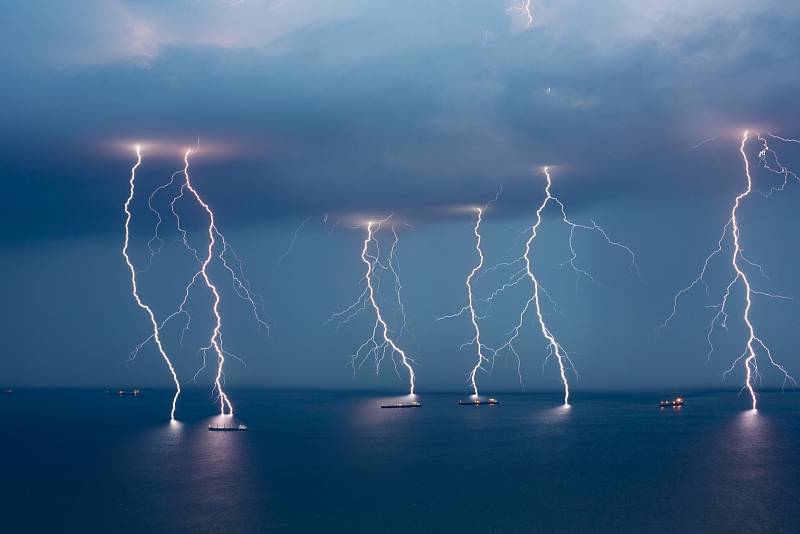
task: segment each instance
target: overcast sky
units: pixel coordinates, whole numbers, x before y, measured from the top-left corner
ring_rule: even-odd
[[[398,255],[410,324],[401,341],[416,356],[421,390],[461,389],[474,354],[458,346],[470,337],[468,320],[433,321],[464,304],[464,279],[476,260],[469,212],[453,208],[484,203],[504,190],[485,218],[487,265],[510,260],[523,251],[519,231],[530,225],[543,193],[542,165],[553,165],[554,189],[577,222],[596,221],[638,254],[644,284],[629,275],[627,257],[589,233],[577,237],[582,266],[595,272],[596,285],[559,265],[569,256],[564,228],[548,216],[535,254],[543,281],[560,307],[549,312],[553,327],[579,367],[578,390],[720,385],[721,373],[742,350],[741,324],[733,319],[710,362],[706,361],[705,337],[714,297],[732,274],[724,257],[715,265],[710,296],[690,294],[674,323],[665,331],[654,331],[671,309],[673,293],[692,280],[718,238],[732,200],[745,184],[739,144],[743,129],[799,137],[800,4],[779,1],[533,0],[532,26],[514,2],[479,0],[379,2],[371,0],[11,1],[0,7],[0,178],[4,187],[0,243],[6,346],[0,359],[0,382],[16,385],[169,385],[169,375],[149,346],[134,363],[124,363],[130,349],[148,333],[146,318],[134,303],[120,249],[133,144],[143,144],[142,196],[182,167],[182,150],[201,143],[192,165],[194,179],[245,262],[254,289],[263,294],[273,337],[264,340],[230,286],[224,295],[226,339],[249,366],[231,365],[230,385],[404,388],[390,365],[377,377],[368,365],[354,377],[346,358],[371,328],[368,316],[337,330],[324,320],[360,294],[362,230],[346,228],[366,216],[394,214],[400,238]],[[754,272],[759,288],[800,298],[796,245],[798,188],[795,183],[779,196],[751,198],[741,211],[744,247],[768,270],[769,280]],[[174,310],[193,264],[181,248],[171,244],[142,279],[143,295],[162,317]],[[800,374],[797,337],[800,301],[757,301],[753,314],[777,355]],[[526,390],[558,390],[557,373],[530,321],[520,346]],[[192,307],[199,324],[184,348],[169,334],[182,379],[189,380],[198,364],[208,297],[200,290]],[[486,336],[496,343],[512,325],[531,288],[523,283],[511,291],[485,321]],[[141,194],[134,201],[132,259],[143,266],[154,221]],[[485,380],[486,388],[519,389],[515,363],[503,360]],[[800,169],[800,145],[776,144],[785,163]],[[481,280],[478,291],[486,297],[505,278],[497,272]],[[775,177],[755,169],[756,188],[767,191]],[[187,224],[198,230],[203,220],[188,213]],[[765,385],[781,384],[778,376],[767,371]],[[291,252],[277,265],[304,219]],[[742,373],[734,373],[724,385],[737,387]],[[760,148],[752,141],[746,149],[754,159]],[[388,247],[392,233],[379,235]],[[177,235],[167,226],[167,243]]]

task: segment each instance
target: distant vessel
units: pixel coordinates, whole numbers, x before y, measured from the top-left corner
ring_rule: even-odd
[[[247,431],[248,427],[242,423],[237,426],[217,425],[209,425],[208,428],[209,431],[226,432]]]
[[[0,393],[5,394],[12,394],[14,389],[8,388],[1,390]]]
[[[680,407],[684,405],[684,398],[679,396],[672,400],[661,400],[659,403],[660,408],[675,407]]]
[[[106,395],[113,396],[127,396],[127,395],[140,397],[141,393],[138,388],[131,390],[106,390]]]
[[[421,402],[417,401],[413,401],[406,403],[400,403],[382,404],[380,408],[417,408],[422,406]]]
[[[496,405],[500,402],[495,398],[489,398],[485,400],[481,400],[480,398],[476,398],[472,399],[464,400],[459,400],[459,405]]]

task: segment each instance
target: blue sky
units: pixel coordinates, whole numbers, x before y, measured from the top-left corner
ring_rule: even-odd
[[[652,331],[669,310],[672,293],[691,280],[724,223],[729,202],[744,183],[737,142],[744,128],[798,137],[798,5],[775,1],[533,1],[534,23],[529,29],[510,1],[391,2],[298,0],[133,2],[114,1],[6,2],[0,22],[0,63],[5,73],[0,89],[0,176],[5,192],[0,233],[8,349],[0,362],[0,380],[15,384],[170,383],[154,353],[145,352],[135,364],[124,364],[128,351],[146,332],[147,324],[132,301],[119,249],[133,142],[146,146],[141,187],[153,189],[181,166],[181,149],[201,140],[193,171],[223,230],[238,247],[275,329],[266,342],[248,325],[246,311],[231,300],[228,338],[249,364],[229,370],[229,383],[322,387],[403,387],[390,368],[377,378],[366,371],[353,378],[344,361],[369,321],[338,332],[322,325],[327,317],[358,295],[360,231],[343,228],[357,217],[393,213],[402,223],[400,257],[411,326],[406,342],[419,357],[422,388],[461,389],[472,354],[457,347],[470,334],[466,322],[434,323],[434,318],[461,306],[464,277],[474,262],[468,214],[451,208],[486,202],[502,184],[504,194],[485,219],[490,264],[518,254],[518,230],[529,224],[543,190],[542,165],[554,165],[554,186],[577,220],[595,219],[639,254],[645,286],[627,276],[625,258],[589,237],[580,242],[585,263],[597,273],[598,285],[578,281],[558,266],[564,260],[563,231],[551,217],[540,248],[542,273],[561,306],[552,326],[574,352],[584,389],[714,385],[740,346],[735,327],[712,362],[705,363],[706,302],[698,294],[667,333]],[[797,191],[790,188],[779,198],[753,200],[744,210],[746,246],[770,271],[769,289],[800,296],[794,280]],[[755,310],[777,352],[796,370],[796,302],[764,302]],[[176,248],[142,280],[160,315],[170,312],[187,265]],[[527,389],[559,389],[552,364],[542,369],[546,348],[531,330],[523,359]],[[492,337],[507,331],[523,286],[485,324]],[[140,197],[135,228],[137,261],[143,261],[150,222]],[[486,382],[495,388],[518,388],[513,365],[500,366]],[[291,255],[275,270],[297,224],[308,218]],[[196,353],[176,348],[185,378],[196,365]],[[784,146],[785,163],[800,162],[800,150]]]

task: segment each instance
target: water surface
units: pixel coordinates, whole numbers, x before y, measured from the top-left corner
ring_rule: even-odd
[[[558,395],[499,395],[500,406],[458,407],[459,395],[421,395],[422,409],[379,409],[379,403],[400,398],[363,393],[232,391],[239,421],[249,424],[247,433],[211,433],[206,425],[217,420],[206,391],[187,391],[179,403],[179,423],[168,423],[169,391],[144,390],[141,398],[105,396],[102,390],[19,390],[0,397],[0,465],[2,471],[0,532],[64,531],[171,532],[190,529],[197,532],[416,532],[798,532],[800,520],[800,394],[764,393],[757,414],[747,410],[747,401],[730,392],[694,394],[682,410],[658,410],[654,394],[575,395],[572,408],[560,408]]]

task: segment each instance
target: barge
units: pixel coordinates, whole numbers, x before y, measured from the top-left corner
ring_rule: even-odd
[[[381,404],[381,408],[391,409],[398,408],[418,408],[422,406],[422,403],[418,401],[410,401],[412,402],[401,403],[403,402],[385,404]]]
[[[247,425],[241,424],[237,425],[230,425],[232,426],[224,425],[208,425],[208,431],[221,432],[234,432],[247,431],[248,429]]]
[[[500,402],[495,398],[487,398],[489,399],[472,398],[465,400],[459,400],[459,405],[468,405],[468,406],[472,405],[476,406],[483,405],[496,405]]]
[[[117,390],[106,390],[105,394],[111,396],[128,396],[128,395],[137,397],[141,395],[139,388],[131,390],[125,390],[121,389]]]

